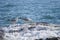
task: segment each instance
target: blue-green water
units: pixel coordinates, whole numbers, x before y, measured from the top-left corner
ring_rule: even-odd
[[[0,0],[0,25],[3,25],[11,23],[7,21],[7,19],[12,18],[19,16],[28,17],[32,19],[34,20],[32,21],[39,22],[44,22],[53,23],[60,24],[60,0]],[[19,20],[18,23],[21,23],[21,20]]]

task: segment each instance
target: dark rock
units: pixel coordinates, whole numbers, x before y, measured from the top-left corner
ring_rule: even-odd
[[[56,37],[59,39],[57,40],[60,40],[60,37]]]
[[[34,39],[37,40],[44,40],[42,39]]]
[[[59,25],[57,26],[57,25],[53,27],[60,27]]]
[[[18,30],[10,30],[9,33],[18,32],[20,31]]]
[[[30,27],[27,29],[31,30],[35,28],[36,27]]]
[[[31,29],[36,27],[30,27],[27,29]]]
[[[46,38],[45,40],[60,40],[60,37],[53,37],[51,38]],[[41,39],[34,39],[37,40],[42,40],[44,39],[39,38]]]
[[[23,31],[23,29],[18,30],[21,31]]]
[[[46,40],[58,40],[58,38],[54,37],[52,38],[46,38]]]

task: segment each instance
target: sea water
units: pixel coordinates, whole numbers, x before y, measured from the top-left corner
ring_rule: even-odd
[[[15,18],[19,16],[31,18],[34,22],[45,22],[57,24],[60,24],[60,0],[0,0],[0,26],[8,24],[10,24],[10,22],[6,20],[13,18]],[[16,23],[22,23],[24,21],[20,20]]]
[[[28,24],[25,25],[23,24],[23,20],[18,20],[17,24],[22,24],[23,25],[23,27],[26,27],[27,30],[26,31],[16,32],[14,34],[13,30],[15,29],[16,26],[14,24],[12,28],[12,25],[10,25],[11,24],[11,21],[8,21],[8,19],[12,19],[17,17],[27,17],[27,18],[31,18],[34,22],[47,22],[47,23],[51,23],[51,24],[60,24],[60,0],[0,0],[0,27],[2,27],[4,30],[5,31],[5,36],[4,37],[5,39],[4,40],[25,40],[26,39],[26,40],[29,40],[29,39],[34,40],[29,37],[30,36],[33,38],[34,37],[35,38],[36,37],[36,38],[45,38],[45,37],[51,37],[51,36],[54,36],[54,37],[60,37],[60,29],[59,29],[60,27],[58,27],[58,28],[57,27],[49,26],[49,27],[45,27],[44,25],[43,27],[39,26],[40,27],[40,31],[37,31],[37,29],[39,29],[38,26],[34,26],[38,28],[35,28],[34,30],[36,31],[30,31],[27,29],[26,25],[29,26]],[[16,29],[20,29],[22,27],[19,25],[19,27],[16,28]],[[12,30],[12,31],[10,31],[11,33],[9,33],[9,30]],[[3,27],[4,25],[5,27]],[[55,28],[57,28],[56,30]],[[27,36],[27,38],[25,38]],[[50,27],[52,27],[50,28]],[[26,32],[26,31],[28,31]],[[40,35],[38,36],[38,35]],[[18,26],[18,25],[17,25]],[[33,30],[33,29],[32,29]]]

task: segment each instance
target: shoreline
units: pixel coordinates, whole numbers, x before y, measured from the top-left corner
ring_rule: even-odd
[[[4,39],[9,40],[10,39],[11,40],[12,37],[12,40],[13,40],[15,39],[18,40],[18,38],[21,38],[21,40],[22,40],[22,38],[25,40],[24,38],[26,37],[26,39],[30,40],[29,39],[30,37],[33,38],[31,40],[33,40],[33,39],[35,40],[35,39],[39,39],[40,38],[41,39],[42,38],[42,39],[50,38],[50,39],[55,37],[56,38],[59,37],[60,40],[60,33],[59,32],[60,30],[55,30],[58,29],[58,27],[60,27],[60,25],[56,25],[56,24],[48,24],[46,25],[45,23],[43,24],[43,23],[38,23],[38,24],[37,23],[32,23],[32,24],[14,24],[15,25],[11,24],[11,25],[9,25],[9,27],[2,27],[2,30],[4,30],[4,33],[5,35],[4,35]],[[36,37],[34,38],[34,37]],[[52,37],[50,38],[50,37]],[[1,31],[1,30],[0,30]],[[14,37],[13,37],[14,36]],[[9,37],[9,38],[8,38]],[[6,38],[7,38],[7,39]]]

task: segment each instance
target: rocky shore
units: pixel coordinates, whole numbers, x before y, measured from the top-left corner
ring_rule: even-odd
[[[0,40],[60,40],[60,32],[59,28],[60,30],[60,25],[52,24],[45,23],[43,22],[41,23],[37,22],[39,23],[26,24],[12,24],[7,27],[4,27],[0,28]]]

